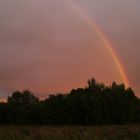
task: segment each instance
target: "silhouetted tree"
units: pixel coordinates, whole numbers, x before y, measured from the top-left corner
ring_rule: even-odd
[[[102,83],[99,83],[93,78],[88,81],[88,86],[84,88],[72,89],[69,94],[59,94],[51,95],[43,101],[41,101],[36,97],[28,90],[22,91],[24,92],[17,91],[12,94],[12,96],[8,97],[8,103],[0,103],[0,124],[43,124],[56,125],[75,124],[83,125],[106,124],[119,124],[136,123],[140,123],[140,99],[135,96],[134,91],[130,88],[126,88],[124,84],[118,84],[114,81],[111,86],[106,86]]]
[[[25,92],[24,90],[22,94],[20,91],[18,91],[14,92],[11,97],[8,97],[8,103],[11,104],[20,105],[24,104],[28,104],[32,103],[39,102],[39,99],[32,94],[29,90],[25,90]]]

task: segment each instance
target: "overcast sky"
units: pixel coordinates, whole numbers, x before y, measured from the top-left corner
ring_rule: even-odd
[[[20,90],[29,89],[34,92],[37,96],[44,97],[51,93],[62,92],[67,92],[72,88],[81,87],[86,86],[86,82],[89,78],[94,77],[99,81],[110,85],[113,80],[119,82],[123,82],[116,66],[100,38],[98,37],[96,32],[93,32],[83,19],[63,0],[10,0],[0,1],[0,97],[7,97],[13,90]],[[131,85],[135,91],[137,96],[140,96],[140,62],[139,58],[140,52],[140,2],[139,0],[86,0],[75,0],[76,4],[80,6],[91,19],[96,22],[113,45],[113,47],[116,51],[124,67]]]

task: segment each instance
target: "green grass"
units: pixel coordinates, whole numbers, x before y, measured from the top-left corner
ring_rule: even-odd
[[[127,125],[121,126],[117,125],[119,126],[66,126],[60,127],[38,126],[0,126],[0,140],[140,140],[140,125]]]

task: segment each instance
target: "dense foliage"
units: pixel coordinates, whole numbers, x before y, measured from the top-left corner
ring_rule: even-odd
[[[117,124],[140,123],[140,101],[134,94],[133,90],[130,88],[126,89],[123,83],[119,85],[113,82],[111,86],[106,86],[101,83],[97,83],[94,79],[88,80],[88,86],[84,88],[73,89],[69,94],[61,94],[51,95],[43,101],[39,101],[39,99],[33,95],[30,91],[27,90],[22,92],[17,91],[13,93],[11,97],[8,97],[8,103],[0,103],[0,124],[45,124],[54,125],[77,124],[83,125],[106,124]]]

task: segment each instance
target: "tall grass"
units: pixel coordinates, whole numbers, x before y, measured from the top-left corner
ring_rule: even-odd
[[[59,127],[40,126],[0,126],[0,140],[140,140],[140,126],[138,125],[129,125],[125,126],[91,126],[93,127],[87,126],[68,126]]]

